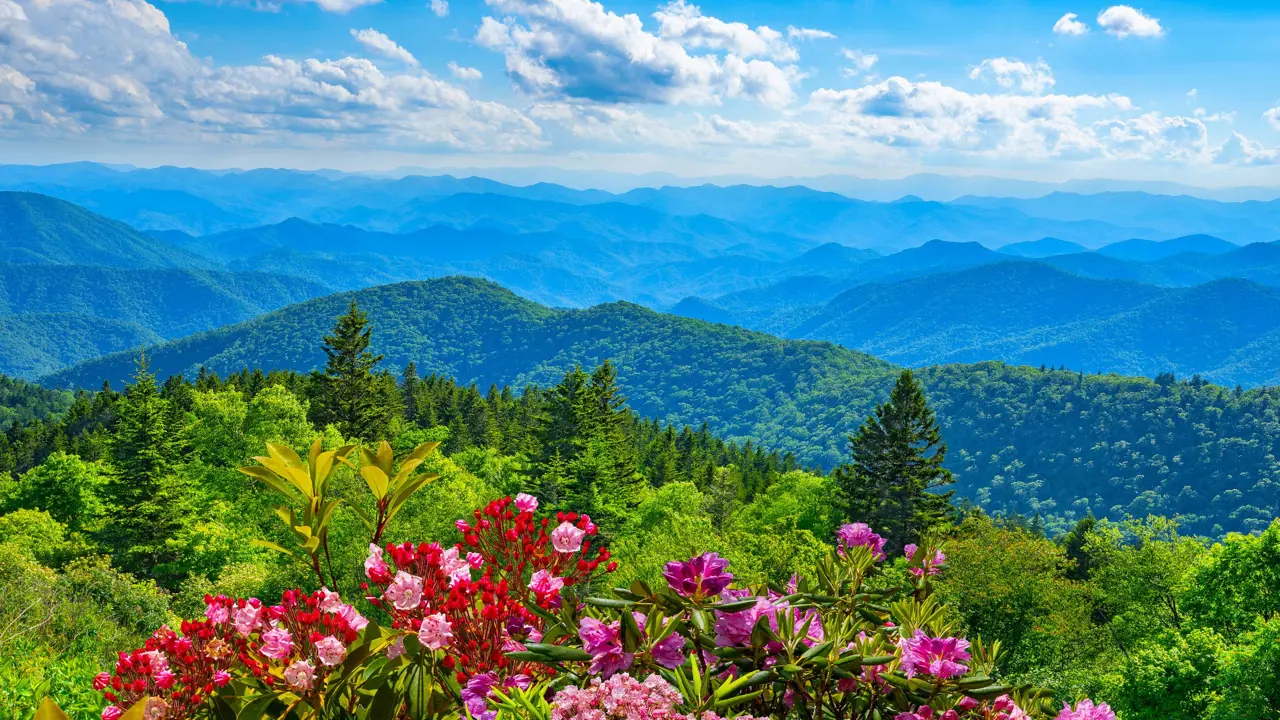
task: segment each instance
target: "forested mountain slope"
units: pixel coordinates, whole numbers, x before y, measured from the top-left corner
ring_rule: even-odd
[[[374,324],[374,348],[392,369],[414,361],[420,371],[453,375],[461,381],[550,384],[575,365],[614,359],[631,406],[642,415],[696,425],[705,422],[718,434],[796,453],[803,462],[831,466],[843,459],[845,440],[891,383],[897,370],[881,360],[828,343],[786,340],[737,328],[663,315],[623,302],[581,310],[552,310],[522,299],[491,283],[463,277],[377,287],[308,301],[241,324],[163,344],[148,352],[157,374],[194,373],[201,365],[221,373],[252,367],[310,370],[324,363],[317,341],[355,298]],[[1280,512],[1280,388],[1239,392],[1204,383],[1037,370],[989,362],[928,368],[921,373],[942,421],[961,492],[991,510],[1038,513],[1061,525],[1085,514],[1184,514],[1190,530],[1251,529]],[[134,355],[121,352],[47,377],[49,385],[97,387],[104,378],[117,384],[133,372]]]

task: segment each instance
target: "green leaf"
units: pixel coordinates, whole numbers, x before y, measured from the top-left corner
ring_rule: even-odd
[[[588,661],[592,659],[592,655],[578,648],[537,643],[530,643],[525,646],[531,651],[545,656],[553,660],[560,661]]]
[[[594,597],[590,597],[583,600],[586,604],[598,607],[621,609],[626,609],[635,606],[637,602],[630,600]]]
[[[45,697],[34,716],[34,720],[69,720],[69,718],[51,697]]]
[[[276,551],[288,555],[292,557],[296,557],[295,553],[275,543],[265,540],[255,539],[251,541],[251,545]]]

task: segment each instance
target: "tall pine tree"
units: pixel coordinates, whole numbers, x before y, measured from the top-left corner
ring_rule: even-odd
[[[181,425],[175,425],[169,402],[161,394],[143,355],[133,381],[115,407],[116,422],[108,441],[111,474],[104,493],[109,518],[99,538],[111,550],[117,566],[132,573],[164,580],[173,579],[163,566],[177,558],[166,542],[181,531],[189,516],[182,485],[173,475],[183,444]]]
[[[922,386],[910,370],[903,370],[886,403],[879,404],[854,435],[849,438],[852,462],[838,467],[833,476],[845,514],[850,520],[865,522],[887,539],[889,546],[895,549],[920,539],[923,534],[946,521],[953,491],[933,492],[955,481],[943,464],[947,450],[933,411],[928,405]]]
[[[365,440],[388,438],[394,420],[402,411],[399,401],[399,391],[393,379],[375,370],[384,357],[370,352],[372,328],[365,313],[361,311],[353,299],[347,312],[338,318],[332,334],[324,337],[324,351],[327,357],[325,373],[317,377],[320,393],[315,402],[315,419],[318,425],[334,424],[345,436]]]

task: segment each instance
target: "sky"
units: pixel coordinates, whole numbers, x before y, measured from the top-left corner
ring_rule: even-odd
[[[975,174],[1053,181],[1075,178],[1156,179],[1211,186],[1280,184],[1280,4],[1270,0],[1161,0],[1130,6],[1087,1],[723,0],[329,0],[0,0],[0,162],[40,164],[84,160],[151,166],[327,168],[365,170],[554,166],[574,170],[714,175],[899,177],[914,173]]]

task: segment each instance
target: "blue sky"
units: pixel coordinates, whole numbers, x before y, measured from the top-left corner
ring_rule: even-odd
[[[0,0],[0,160],[37,163],[87,159],[144,165],[333,167],[351,169],[545,166],[631,172],[663,171],[687,176],[844,174],[890,178],[917,172],[980,174],[1053,180],[1084,177],[1175,180],[1200,185],[1280,184],[1280,9],[1276,2],[1150,2],[1132,6],[1068,1],[980,2],[865,0],[794,2],[519,0],[289,0],[230,2],[118,0]]]

